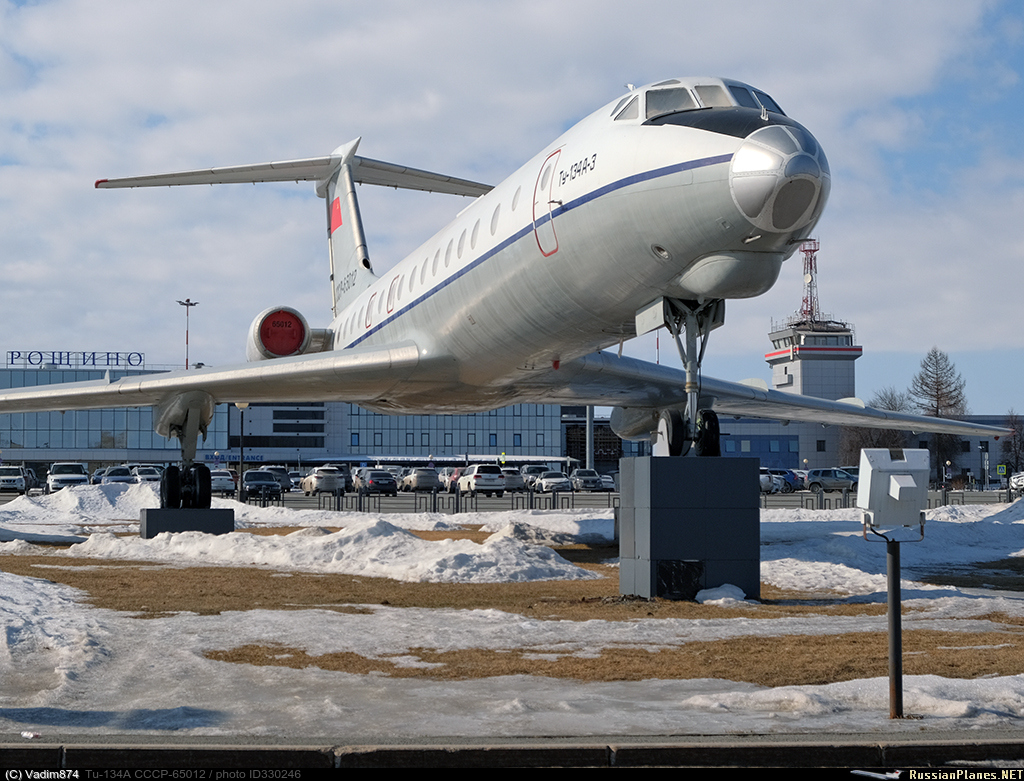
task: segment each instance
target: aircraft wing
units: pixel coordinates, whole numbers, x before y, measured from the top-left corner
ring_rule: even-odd
[[[763,418],[787,422],[798,421],[847,426],[978,436],[1007,436],[1011,432],[1007,429],[961,421],[870,408],[859,399],[831,400],[767,389],[767,385],[725,381],[704,376],[700,383],[700,403],[725,416]],[[533,385],[537,393],[553,403],[620,407],[635,410],[655,410],[684,407],[686,403],[684,371],[606,352],[599,352],[573,361],[563,362],[559,369],[532,380],[523,380],[522,385]]]
[[[355,402],[386,398],[392,388],[416,378],[411,375],[425,369],[416,344],[408,342],[385,347],[348,350],[250,363],[241,366],[128,376],[114,381],[102,380],[27,387],[0,391],[0,414],[52,410],[60,411],[162,405],[177,397],[196,392],[207,394],[215,402],[323,401],[340,398]]]

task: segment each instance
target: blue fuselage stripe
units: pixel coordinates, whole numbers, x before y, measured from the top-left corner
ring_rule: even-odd
[[[561,205],[521,229],[468,264],[462,269],[441,281],[406,305],[366,331],[347,345],[345,349],[356,346],[371,336],[460,278],[529,234],[555,216],[563,214],[613,192],[633,185],[685,171],[729,162],[732,157],[731,153],[675,164],[632,175],[595,189],[566,204]],[[384,295],[383,289],[378,295]]]

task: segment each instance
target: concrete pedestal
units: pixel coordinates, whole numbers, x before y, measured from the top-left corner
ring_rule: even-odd
[[[743,458],[647,457],[620,460],[621,499],[618,517],[620,548],[620,593],[648,598],[693,599],[698,591],[731,583],[741,588],[749,598],[759,598],[760,541],[759,528],[759,460]]]
[[[225,534],[234,530],[234,514],[232,509],[146,509],[140,511],[140,538],[150,539],[163,532],[173,532],[196,531],[212,534]]]

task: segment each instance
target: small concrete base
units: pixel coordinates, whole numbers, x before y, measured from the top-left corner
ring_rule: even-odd
[[[234,531],[234,513],[232,509],[148,509],[140,510],[140,538],[150,539],[163,532],[173,532],[196,531],[212,534],[224,534]]]

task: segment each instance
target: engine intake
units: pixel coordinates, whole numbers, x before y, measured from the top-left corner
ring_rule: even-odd
[[[248,335],[246,349],[246,357],[250,362],[323,351],[330,348],[332,332],[328,329],[311,329],[306,319],[296,310],[290,307],[271,307],[258,315],[251,324]]]

